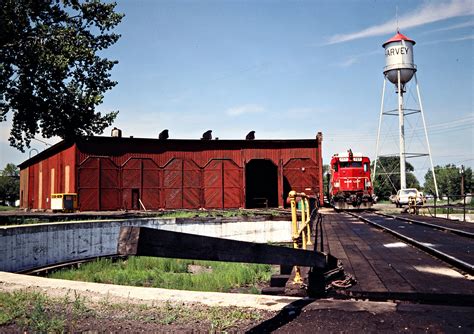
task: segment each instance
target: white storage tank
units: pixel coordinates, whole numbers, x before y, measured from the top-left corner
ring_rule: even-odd
[[[410,81],[416,71],[416,65],[414,64],[413,47],[416,42],[410,39],[399,32],[383,44],[385,51],[385,62],[384,73],[389,81],[397,85],[398,83],[398,77],[397,73],[400,69],[400,80],[402,85]]]

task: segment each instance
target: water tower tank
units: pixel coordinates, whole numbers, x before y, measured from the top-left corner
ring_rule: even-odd
[[[400,80],[402,85],[410,81],[416,71],[416,65],[414,64],[413,49],[413,45],[415,45],[415,41],[411,40],[399,32],[383,44],[385,51],[385,62],[384,73],[389,81],[395,84],[398,84],[398,78],[397,73],[400,69]]]

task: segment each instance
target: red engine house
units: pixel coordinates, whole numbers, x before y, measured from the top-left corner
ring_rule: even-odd
[[[336,209],[365,208],[370,208],[374,202],[373,193],[373,188],[370,175],[370,161],[368,157],[364,157],[361,153],[352,153],[352,149],[344,153],[335,154],[331,159],[330,174],[331,177],[330,182],[329,197],[331,205]]]

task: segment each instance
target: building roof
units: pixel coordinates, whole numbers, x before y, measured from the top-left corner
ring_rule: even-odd
[[[29,166],[54,155],[76,144],[80,151],[98,151],[107,148],[104,154],[114,154],[128,150],[135,152],[157,151],[184,151],[191,150],[195,151],[204,150],[246,149],[281,148],[306,147],[318,147],[319,143],[322,139],[322,134],[319,132],[315,139],[281,139],[235,140],[221,139],[217,140],[175,139],[169,139],[163,140],[151,138],[118,137],[100,136],[95,136],[83,137],[74,141],[64,140],[43,151],[20,164],[18,168],[23,169]]]
[[[411,42],[412,42],[414,46],[416,44],[414,40],[409,39],[409,38],[402,34],[398,31],[397,32],[392,38],[391,38],[385,42],[382,46],[384,47],[388,44],[393,42],[397,42],[403,40]]]
[[[23,169],[33,164],[53,155],[62,151],[74,145],[73,141],[66,140],[62,140],[62,141],[44,150],[25,161],[18,165],[19,169]]]

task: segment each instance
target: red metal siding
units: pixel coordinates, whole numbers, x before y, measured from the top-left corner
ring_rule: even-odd
[[[183,201],[182,206],[183,208],[192,209],[203,207],[201,203],[202,197],[202,172],[200,168],[192,161],[183,160]]]
[[[235,162],[228,160],[222,161],[223,169],[223,183],[224,201],[223,208],[235,208],[244,207],[243,200],[243,186],[244,184],[242,174],[242,170]]]
[[[183,161],[180,159],[174,159],[168,164],[164,167],[163,174],[164,201],[164,206],[167,208],[175,209],[183,207]]]
[[[176,209],[179,208],[193,209],[201,207],[202,190],[201,185],[201,170],[194,162],[181,159],[173,159],[164,167],[163,174],[164,207]]]
[[[70,145],[65,147],[61,150],[50,155],[43,159],[37,159],[34,157],[30,160],[39,160],[24,167],[20,166],[21,170],[25,172],[21,174],[28,179],[24,184],[28,189],[26,192],[23,188],[23,200],[21,204],[22,208],[50,210],[51,204],[51,193],[61,193],[65,192],[65,184],[66,180],[65,171],[65,166],[69,166],[70,173],[69,178],[69,187],[68,192],[75,192],[75,155],[76,145]]]
[[[209,208],[222,208],[224,203],[223,198],[223,168],[222,161],[218,160],[212,160],[204,169],[204,180],[203,184],[204,192],[204,207]]]
[[[99,197],[99,158],[88,158],[79,166],[78,171],[78,191],[79,209],[84,210],[100,210]]]
[[[122,208],[129,209],[138,209],[139,207],[138,203],[133,203],[133,191],[139,190],[139,197],[146,209],[154,210],[160,208],[160,168],[150,159],[138,159],[132,158],[125,163],[121,170],[121,176],[122,184],[121,188],[122,196]]]
[[[295,158],[291,159],[284,165],[283,174],[291,186],[292,189],[298,192],[304,192],[308,195],[313,196],[317,195],[319,193],[321,178],[320,179],[318,164],[308,158]]]
[[[242,169],[231,160],[216,160],[211,161],[204,169],[204,206],[207,208],[236,208],[243,207],[242,193],[243,189]]]
[[[106,158],[99,158],[100,168],[100,186],[99,190],[100,196],[100,210],[116,210],[121,208],[119,200],[119,193],[120,189],[119,184],[119,168],[110,159]]]
[[[142,159],[137,159],[133,158],[128,160],[122,168],[122,208],[127,209],[133,209],[134,207],[138,209],[137,203],[133,203],[132,193],[133,189],[142,189]]]
[[[31,208],[37,208],[41,198],[41,208],[48,209],[51,191],[64,193],[66,186],[65,166],[70,165],[68,187],[70,192],[77,192],[79,196],[79,209],[83,211],[90,210],[112,210],[136,208],[136,203],[139,199],[147,209],[172,208],[237,208],[245,206],[245,170],[247,162],[253,159],[264,159],[272,161],[278,169],[278,204],[282,206],[285,194],[283,188],[290,188],[312,194],[322,194],[322,177],[321,140],[257,141],[229,141],[169,140],[163,141],[148,139],[97,137],[91,137],[73,144],[59,143],[49,156],[43,152],[37,157],[22,164],[29,172],[21,174],[28,177],[28,200],[23,201]],[[55,169],[53,189],[51,189],[51,169]],[[41,185],[39,181],[40,170],[42,177]],[[42,192],[39,196],[40,184]]]
[[[155,210],[160,208],[160,168],[150,159],[143,159],[142,162],[143,169],[142,178],[142,200],[146,208]]]
[[[28,208],[32,209],[36,209],[38,208],[37,204],[35,200],[38,194],[38,185],[36,181],[39,177],[38,172],[38,164],[29,167],[29,181],[28,204]]]

